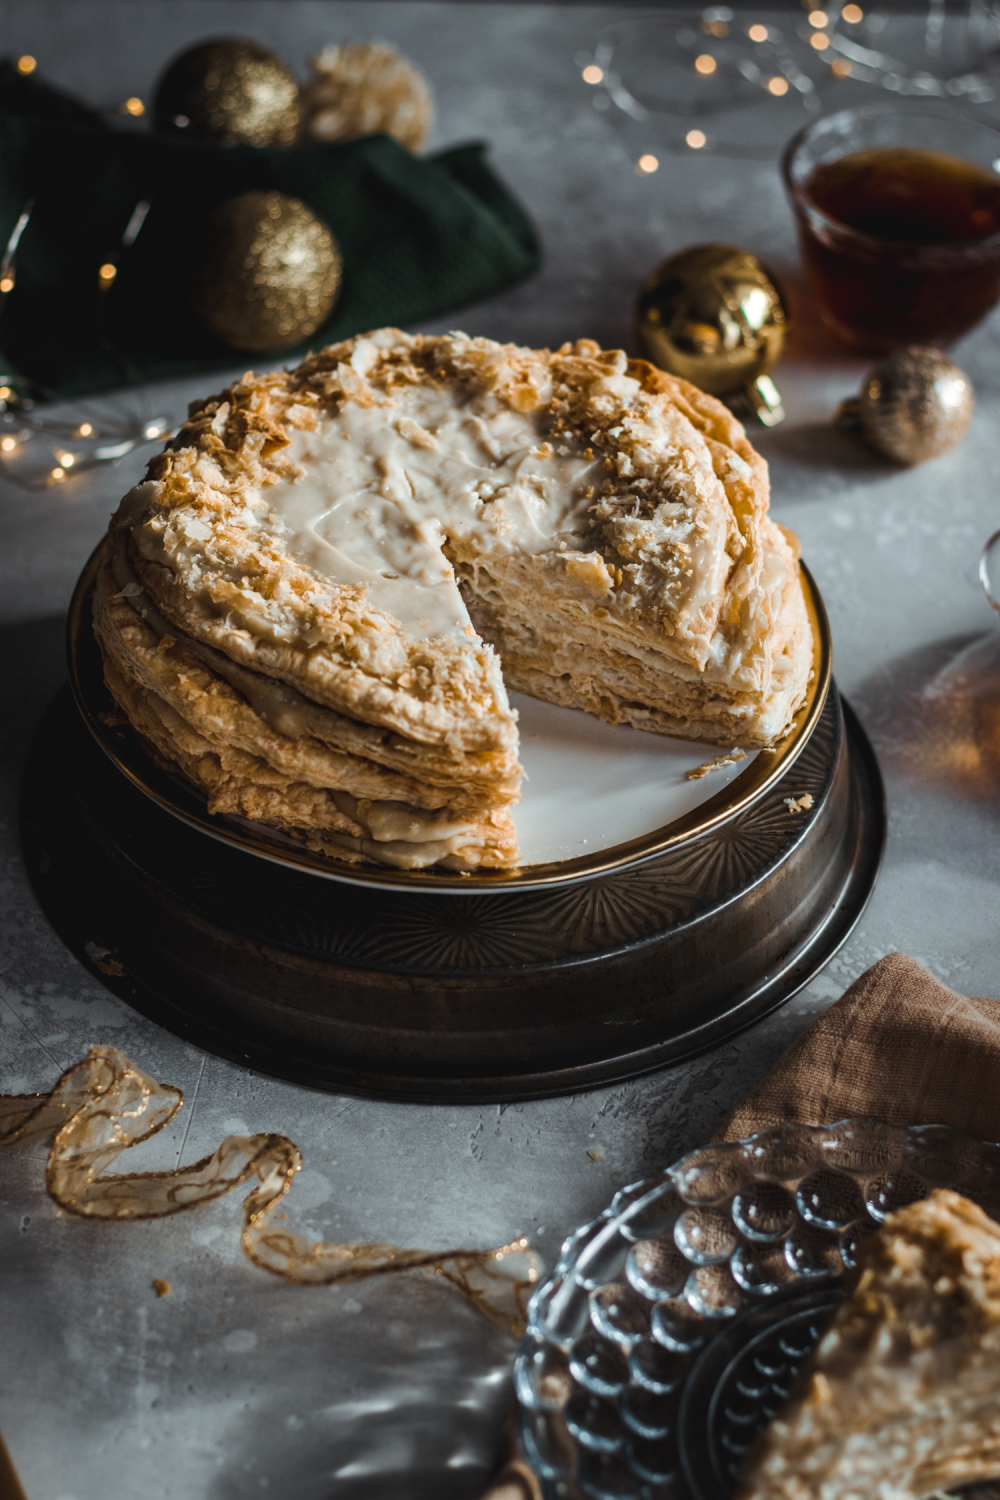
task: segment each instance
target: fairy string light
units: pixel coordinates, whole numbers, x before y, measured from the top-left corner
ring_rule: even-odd
[[[720,124],[723,113],[772,97],[813,113],[821,108],[819,88],[845,79],[885,88],[896,94],[959,100],[982,105],[1000,98],[1000,8],[974,4],[965,16],[946,16],[944,0],[928,0],[924,18],[884,4],[803,1],[803,16],[782,18],[782,26],[742,16],[729,5],[710,5],[697,17],[662,14],[613,22],[600,33],[593,51],[575,54],[583,82],[591,88],[596,109],[615,109],[651,134],[648,145],[667,144],[669,149],[720,149],[731,155],[760,155],[761,144],[727,135]],[[957,73],[948,62],[957,49],[945,47],[945,26],[960,44],[958,52],[976,60]],[[670,117],[702,115],[696,130],[670,125]],[[711,130],[712,117],[721,118],[717,130]]]
[[[0,312],[3,307],[9,294],[13,291],[16,281],[15,259],[18,247],[33,210],[34,204],[33,200],[28,200],[17,221],[6,243],[0,263]]]
[[[63,482],[72,475],[117,462],[138,447],[170,437],[177,426],[165,417],[144,418],[137,423],[103,422],[100,427],[93,421],[42,415],[31,398],[18,388],[26,382],[11,371],[0,375],[0,473],[13,484],[30,491],[43,491]],[[119,244],[97,268],[99,298],[97,315],[98,331],[103,327],[108,294],[116,281],[122,257],[135,244],[151,206],[148,200],[139,200],[133,210]],[[33,200],[27,201],[0,256],[0,315],[17,284],[16,261],[18,249],[34,208]]]

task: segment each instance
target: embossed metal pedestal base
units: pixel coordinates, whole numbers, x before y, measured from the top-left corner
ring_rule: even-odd
[[[833,689],[816,731],[787,776],[751,807],[706,836],[624,872],[555,891],[458,896],[374,892],[291,872],[193,831],[138,793],[95,745],[66,690],[51,707],[32,750],[22,800],[23,843],[31,876],[46,912],[68,945],[116,993],[148,1017],[211,1051],[309,1086],[403,1099],[496,1100],[570,1092],[641,1073],[712,1046],[784,1002],[828,960],[859,917],[875,880],[884,840],[884,801],[878,768],[864,735]],[[813,797],[809,811],[790,810],[785,798]]]

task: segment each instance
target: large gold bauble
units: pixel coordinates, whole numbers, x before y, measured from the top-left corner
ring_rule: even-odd
[[[314,78],[302,91],[303,127],[308,134],[324,142],[347,140],[378,132],[391,135],[412,152],[421,149],[433,122],[433,103],[430,88],[420,71],[385,43],[369,42],[328,46],[312,63]]]
[[[876,364],[866,376],[859,396],[842,403],[835,418],[839,426],[859,432],[877,452],[895,462],[910,465],[935,457],[962,441],[969,427],[974,409],[973,387],[967,375],[939,349],[908,345]]]
[[[784,420],[779,395],[768,374],[781,355],[790,320],[774,278],[754,255],[738,247],[719,243],[694,246],[665,260],[650,274],[643,286],[636,307],[636,331],[647,358],[658,367],[683,378],[713,395],[743,394],[765,426]]]
[[[272,51],[248,39],[220,38],[196,46],[173,61],[158,82],[154,104],[154,126],[163,133],[195,139],[210,139],[225,145],[237,144],[291,146],[298,136],[300,118],[298,83],[284,63]]]
[[[279,352],[307,340],[327,319],[339,294],[342,266],[337,244],[328,227],[300,201],[278,192],[249,191],[226,201],[213,213],[213,245],[198,278],[192,304],[205,325],[233,348],[252,353]]]

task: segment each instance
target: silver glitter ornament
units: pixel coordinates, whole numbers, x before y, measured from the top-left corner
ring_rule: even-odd
[[[834,419],[840,427],[860,433],[877,452],[897,463],[911,465],[937,456],[961,441],[969,428],[974,408],[973,388],[968,376],[939,349],[909,345],[876,364],[868,374],[858,396],[842,403]]]

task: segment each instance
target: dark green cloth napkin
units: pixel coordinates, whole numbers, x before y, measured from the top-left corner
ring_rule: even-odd
[[[210,212],[225,199],[249,189],[278,190],[301,200],[329,225],[340,246],[345,268],[341,296],[328,322],[307,343],[280,355],[293,362],[308,349],[382,325],[403,325],[430,318],[491,295],[533,273],[541,263],[538,243],[530,221],[485,162],[483,145],[467,145],[429,158],[417,157],[383,134],[334,145],[312,144],[286,149],[210,145],[109,126],[87,108],[0,62],[0,249],[30,198],[35,206],[16,255],[16,284],[0,315],[0,374],[25,377],[41,396],[67,396],[268,358],[239,354],[203,328],[188,305],[191,280],[207,250]],[[132,248],[121,250],[122,237],[139,201],[152,204]],[[101,296],[97,267],[111,258],[120,268],[112,289]]]

